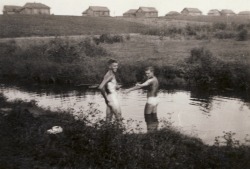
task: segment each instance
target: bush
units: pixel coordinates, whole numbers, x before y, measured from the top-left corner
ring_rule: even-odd
[[[198,40],[208,40],[209,38],[207,34],[197,34],[195,38]]]
[[[236,34],[235,36],[235,33],[226,31],[219,31],[221,32],[216,32],[214,36],[215,38],[222,39],[231,39],[235,38]]]
[[[248,38],[248,31],[245,29],[243,29],[239,31],[237,35],[237,40],[240,41],[246,41]]]
[[[94,43],[89,39],[85,39],[79,42],[76,42],[72,40],[56,38],[45,44],[42,44],[30,46],[26,48],[20,48],[14,42],[0,44],[2,54],[0,56],[0,77],[20,79],[29,81],[34,80],[38,82],[53,83],[77,83],[79,80],[82,83],[87,83],[94,82],[98,81],[99,75],[102,71],[102,66],[97,67],[93,66],[99,61],[92,62],[92,57],[104,57],[110,55],[103,47],[99,46]]]
[[[195,29],[193,28],[195,27],[190,27],[192,26],[188,25],[185,27],[185,31],[187,35],[192,36],[196,35],[197,34]]]
[[[93,40],[97,45],[100,43],[106,43],[110,44],[115,43],[120,43],[124,41],[123,36],[119,35],[103,34],[98,37],[100,38],[94,37]]]
[[[219,22],[221,23],[214,23],[213,25],[213,29],[216,30],[226,30],[227,26],[227,24],[225,23]]]
[[[186,71],[185,76],[186,80],[192,85],[204,87],[206,88],[213,85],[212,83],[213,81],[213,74],[214,64],[215,58],[213,57],[211,52],[203,48],[193,48],[191,51],[191,56],[188,58],[187,59]]]

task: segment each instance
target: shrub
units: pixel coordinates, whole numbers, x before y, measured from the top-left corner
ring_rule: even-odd
[[[187,61],[185,77],[188,82],[192,85],[204,87],[209,87],[211,84],[212,86],[213,78],[213,71],[214,65],[213,61],[216,59],[213,57],[211,52],[203,48],[193,48],[191,51],[191,56],[187,58]]]
[[[248,31],[245,29],[243,29],[239,31],[237,35],[237,40],[240,41],[246,41],[248,38]]]
[[[196,35],[197,34],[195,29],[193,28],[195,27],[190,27],[192,26],[188,25],[185,27],[185,31],[187,35],[192,36]]]
[[[204,34],[197,34],[195,38],[198,40],[208,40],[209,39],[208,35],[203,33]]]
[[[6,53],[0,55],[0,76],[8,78],[13,78],[18,79],[18,78],[29,81],[29,80],[33,79],[39,82],[66,83],[75,83],[79,81],[86,83],[92,82],[92,83],[97,81],[98,76],[102,71],[100,67],[97,68],[93,65],[97,64],[98,60],[94,62],[90,61],[92,57],[104,57],[110,55],[103,47],[99,46],[94,43],[89,39],[84,39],[83,41],[77,42],[67,39],[56,38],[45,44],[33,45],[26,48],[20,48],[15,44],[11,43],[1,44],[1,52]]]
[[[213,29],[216,30],[226,30],[227,26],[227,24],[225,23],[219,22],[221,23],[214,23],[213,25]]]
[[[128,40],[128,42],[131,38],[129,34],[127,35],[126,36],[126,40]]]
[[[235,38],[235,33],[226,31],[218,31],[220,32],[216,32],[214,36],[215,38],[222,39],[230,39]]]
[[[123,36],[119,35],[103,34],[98,37],[100,38],[94,37],[93,40],[97,45],[100,43],[106,43],[110,44],[115,43],[120,43],[124,41]]]

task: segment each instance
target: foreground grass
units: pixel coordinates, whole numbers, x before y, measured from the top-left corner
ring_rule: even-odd
[[[186,136],[173,129],[168,127],[152,133],[142,134],[128,133],[122,128],[117,128],[115,124],[106,124],[101,120],[95,123],[90,126],[86,117],[82,118],[82,121],[76,120],[70,113],[44,111],[39,115],[35,115],[29,112],[29,107],[35,107],[30,103],[16,102],[8,103],[2,95],[0,98],[1,111],[0,118],[0,135],[2,139],[0,141],[0,168],[18,168],[22,169],[41,168],[99,168],[132,168],[151,168],[168,168],[172,169],[181,168],[194,169],[207,168],[230,168],[234,169],[250,167],[249,159],[249,147],[244,145],[228,144],[225,146],[208,146],[203,144],[200,140]],[[50,135],[45,132],[55,125],[63,126],[64,132],[56,135]],[[12,107],[11,111],[7,113],[3,112],[3,108]],[[92,117],[94,109],[88,114]]]

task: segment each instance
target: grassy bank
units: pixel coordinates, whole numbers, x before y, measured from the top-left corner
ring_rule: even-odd
[[[244,41],[220,40],[205,41],[195,40],[182,40],[160,39],[156,36],[126,35],[113,35],[105,34],[105,36],[93,36],[82,38],[73,39],[65,38],[57,38],[50,40],[37,42],[33,45],[30,39],[20,41],[16,40],[0,43],[1,51],[0,59],[1,61],[0,78],[33,82],[65,84],[66,83],[77,85],[84,84],[93,84],[100,83],[104,74],[107,69],[106,63],[109,58],[117,59],[120,63],[118,78],[119,82],[125,85],[133,84],[144,79],[144,68],[149,65],[154,66],[162,87],[182,87],[193,86],[207,88],[232,89],[249,90],[249,79],[250,73],[249,66],[250,62],[249,53],[249,43]]]
[[[185,168],[189,169],[212,168],[230,168],[234,169],[250,167],[249,159],[249,146],[241,145],[234,141],[232,133],[226,134],[221,141],[217,139],[214,146],[209,146],[205,145],[198,139],[183,135],[171,127],[167,127],[153,133],[139,134],[125,132],[124,128],[117,128],[115,124],[107,124],[101,119],[89,126],[88,116],[92,117],[97,112],[93,107],[83,116],[82,121],[76,120],[70,113],[64,112],[53,112],[42,110],[40,114],[32,114],[31,108],[34,110],[36,106],[32,103],[26,103],[18,101],[10,103],[1,95],[0,98],[1,111],[0,116],[0,135],[2,139],[0,141],[0,168],[18,168],[22,169],[41,168],[117,168],[144,168],[148,169],[153,168]],[[63,127],[63,132],[55,135],[46,133],[46,131],[56,125]],[[5,108],[11,108],[7,113]]]

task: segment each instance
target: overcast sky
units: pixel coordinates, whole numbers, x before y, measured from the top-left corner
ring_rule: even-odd
[[[205,15],[211,9],[231,9],[238,13],[239,11],[250,10],[250,0],[38,0],[34,1],[24,0],[0,0],[1,15],[2,11],[4,5],[16,5],[23,6],[27,2],[38,2],[43,3],[51,7],[51,13],[58,15],[79,15],[90,6],[107,6],[110,10],[112,16],[120,16],[129,9],[135,9],[141,6],[155,7],[159,12],[159,16],[163,16],[170,11],[176,11],[180,12],[185,7],[192,7],[199,8]]]

